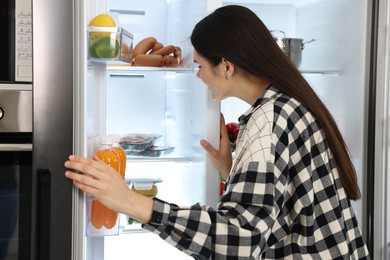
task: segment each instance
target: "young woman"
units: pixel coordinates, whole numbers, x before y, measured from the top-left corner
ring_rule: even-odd
[[[279,47],[266,27],[256,15],[247,8],[233,5],[219,8],[197,24],[190,38],[195,50],[194,54],[195,62],[199,64],[197,75],[210,89],[215,100],[221,100],[228,97],[240,98],[252,106],[240,118],[240,128],[236,151],[237,157],[233,164],[224,120],[221,116],[221,145],[216,150],[205,140],[201,140],[201,145],[208,153],[223,178],[228,182],[217,209],[197,204],[190,207],[182,207],[157,199],[146,198],[128,189],[123,180],[113,169],[98,161],[72,155],[64,166],[88,174],[82,175],[67,170],[66,175],[82,190],[93,195],[108,207],[142,221],[144,228],[153,232],[187,254],[199,259],[368,259],[369,255],[358,226],[350,201],[361,198],[355,172],[345,144],[332,116],[299,72]]]

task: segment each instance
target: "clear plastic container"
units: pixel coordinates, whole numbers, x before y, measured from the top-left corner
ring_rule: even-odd
[[[142,178],[138,178],[132,177],[134,178],[129,178],[125,179],[127,185],[134,191],[142,195],[152,198],[156,196],[158,192],[158,188],[156,184],[162,182],[162,178],[152,178],[146,177]],[[138,221],[130,217],[131,216],[126,216],[127,220],[127,225],[140,224]]]
[[[119,141],[119,145],[126,151],[142,152],[151,147],[156,140],[162,136],[159,134],[128,134],[123,136],[122,136]]]
[[[133,35],[120,27],[112,27],[92,26],[88,26],[88,60],[95,63],[105,63],[112,64],[124,62],[132,64]]]

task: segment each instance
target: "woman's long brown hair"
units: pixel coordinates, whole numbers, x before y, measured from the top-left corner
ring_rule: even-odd
[[[227,5],[216,10],[198,23],[193,30],[191,37],[192,44],[198,53],[204,57],[212,64],[216,66],[225,58],[243,70],[253,75],[263,78],[287,95],[296,99],[316,116],[326,135],[326,142],[333,154],[343,187],[348,197],[353,200],[359,199],[361,195],[357,182],[356,173],[343,138],[330,112],[298,70],[277,44],[272,35],[257,15],[247,8],[235,5]]]

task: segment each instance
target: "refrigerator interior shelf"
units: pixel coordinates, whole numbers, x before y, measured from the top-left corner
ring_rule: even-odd
[[[130,61],[126,61],[118,59],[110,59],[98,58],[94,58],[90,59],[89,57],[88,62],[88,66],[91,67],[91,66],[93,67],[97,65],[100,66],[105,65],[103,66],[112,65],[124,65],[129,64]]]
[[[153,67],[137,66],[133,66],[127,63],[116,63],[112,62],[114,63],[107,63],[107,70],[110,71],[143,71],[147,72],[152,71],[164,72],[164,71],[168,72],[183,73],[196,73],[198,70],[198,68],[182,67],[173,68],[169,67]],[[304,69],[306,70],[300,70],[301,73],[306,74],[311,74],[332,75],[337,76],[341,75],[339,70],[308,70]],[[91,65],[97,65],[95,64],[88,64]]]
[[[223,0],[224,4],[239,4],[243,5],[248,4],[253,4],[272,5],[295,5],[301,3],[307,2],[307,0]]]
[[[312,74],[325,75],[338,76],[340,75],[340,71],[336,70],[301,70],[299,71],[303,74]]]
[[[179,67],[174,67],[176,68],[170,67],[155,67],[137,66],[133,66],[129,64],[124,63],[120,64],[116,64],[112,63],[114,64],[108,64],[107,69],[107,70],[124,71],[147,71],[145,72],[153,71],[164,72],[164,71],[168,72],[183,73],[191,73],[195,72],[195,68]]]
[[[127,156],[127,161],[128,163],[132,163],[147,162],[147,163],[154,162],[166,162],[183,163],[187,163],[196,162],[202,160],[202,156],[179,156],[176,154],[171,154],[173,155],[169,155],[162,157],[149,157],[131,156]]]

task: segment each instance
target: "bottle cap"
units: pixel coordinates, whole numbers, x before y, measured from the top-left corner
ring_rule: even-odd
[[[107,136],[111,137],[113,143],[118,143],[120,140],[120,135],[116,134],[111,134]]]
[[[103,145],[112,145],[113,143],[112,138],[109,136],[102,136],[100,139],[100,143]]]

